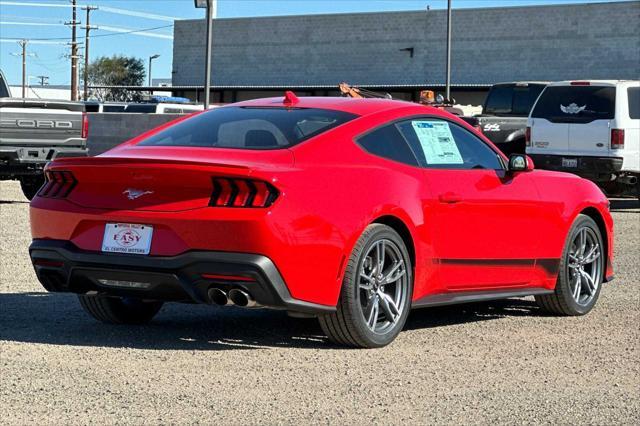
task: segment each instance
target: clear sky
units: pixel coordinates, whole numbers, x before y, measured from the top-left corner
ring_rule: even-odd
[[[79,5],[94,5],[100,8],[91,14],[91,24],[103,28],[92,32],[90,59],[105,55],[120,54],[144,58],[147,63],[149,55],[160,54],[159,58],[153,61],[153,78],[171,78],[173,19],[203,18],[203,9],[195,9],[193,0],[78,0]],[[69,47],[65,43],[69,41],[71,30],[63,24],[72,18],[68,0],[0,0],[0,67],[12,85],[19,85],[21,81],[21,58],[14,55],[21,51],[14,39],[26,38],[34,40],[28,47],[28,52],[37,55],[28,57],[27,75],[32,76],[46,75],[50,77],[50,84],[68,84],[70,80],[70,64],[65,55],[69,53]],[[218,0],[218,18],[236,17],[356,12],[417,10],[446,8],[446,0]],[[453,0],[453,8],[461,8],[602,2],[612,0]],[[85,22],[85,12],[79,9],[79,21]],[[123,33],[124,31],[150,29],[142,33]],[[84,30],[79,30],[79,41],[84,41]],[[30,84],[35,85],[37,80],[31,77]]]

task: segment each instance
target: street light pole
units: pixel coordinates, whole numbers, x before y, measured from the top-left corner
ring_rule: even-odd
[[[148,81],[148,86],[151,87],[152,83],[152,63],[153,59],[156,59],[161,56],[159,54],[155,54],[149,57],[149,59],[148,74],[149,72]]]
[[[451,51],[452,29],[452,0],[448,0],[447,21],[447,31],[446,54],[446,100],[450,102],[451,96]]]
[[[207,0],[207,18],[206,41],[206,53],[205,76],[205,86],[204,109],[208,109],[210,106],[210,91],[211,69],[212,41],[212,32],[213,10],[211,3],[211,0]]]
[[[210,93],[211,71],[212,34],[212,23],[215,11],[217,5],[216,0],[194,0],[195,8],[206,8],[206,49],[205,68],[204,101],[204,108],[208,109],[210,105]]]

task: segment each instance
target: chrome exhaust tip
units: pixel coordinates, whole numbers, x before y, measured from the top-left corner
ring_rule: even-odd
[[[218,288],[211,288],[208,292],[208,296],[210,301],[217,305],[221,306],[225,306],[231,304],[232,304],[227,295],[224,291]]]
[[[229,291],[228,296],[232,303],[240,307],[249,307],[247,308],[255,307],[257,304],[254,298],[250,294],[243,290],[239,289],[233,289]]]

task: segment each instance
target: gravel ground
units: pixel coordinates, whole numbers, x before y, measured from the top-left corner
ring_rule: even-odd
[[[34,276],[26,251],[29,243],[28,206],[15,182],[0,182],[1,235],[0,242],[0,409],[3,424],[157,424],[295,424],[299,423],[390,424],[546,423],[561,424],[640,424],[640,261],[640,210],[637,201],[619,200],[613,203],[616,226],[616,280],[603,289],[598,306],[585,318],[560,318],[543,315],[529,298],[416,311],[410,316],[406,329],[391,346],[378,350],[347,350],[328,345],[314,320],[289,318],[281,312],[168,304],[150,325],[139,327],[101,325],[83,313],[74,295],[45,294]]]

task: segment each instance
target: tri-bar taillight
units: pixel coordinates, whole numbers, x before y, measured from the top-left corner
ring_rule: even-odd
[[[76,185],[77,181],[70,171],[46,171],[45,173],[46,181],[42,188],[38,191],[38,196],[50,198],[66,198]]]
[[[220,207],[233,207],[260,208],[269,207],[274,203],[280,193],[274,186],[269,183],[257,180],[236,178],[220,177],[213,177],[213,191],[209,206]]]

